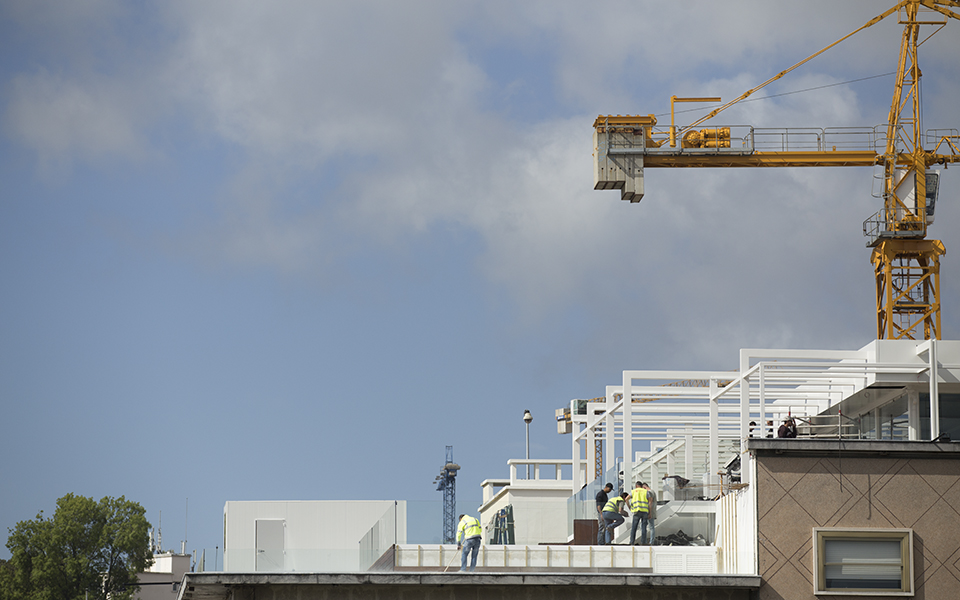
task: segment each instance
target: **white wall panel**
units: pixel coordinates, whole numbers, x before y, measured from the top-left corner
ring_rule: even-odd
[[[256,524],[258,520],[280,519],[286,522],[283,567],[284,571],[313,572],[357,571],[359,567],[359,541],[388,510],[397,510],[396,529],[397,543],[406,543],[406,505],[404,501],[233,501],[225,503],[225,537],[224,570],[231,572],[253,572],[256,567]]]

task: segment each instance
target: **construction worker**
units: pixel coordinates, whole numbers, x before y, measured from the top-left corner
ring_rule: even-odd
[[[609,499],[608,495],[613,489],[612,483],[606,483],[602,490],[599,491],[596,495],[596,507],[598,519],[598,528],[597,545],[604,545],[606,538],[606,526],[603,514],[604,507]]]
[[[612,543],[614,529],[625,521],[624,517],[629,516],[624,509],[625,502],[629,495],[625,492],[619,496],[615,496],[609,500],[602,510],[606,528],[606,544]]]
[[[643,482],[638,481],[634,489],[631,493],[630,506],[630,510],[633,516],[630,538],[630,545],[634,545],[636,538],[638,524],[641,528],[641,545],[646,545],[649,504],[647,489],[644,486]]]
[[[777,437],[780,438],[797,438],[797,429],[793,418],[789,416],[783,420],[783,424],[779,427]]]
[[[651,545],[655,545],[655,526],[657,503],[657,496],[655,491],[646,483],[642,486],[647,490],[648,510],[648,524],[649,534],[647,539]]]
[[[471,556],[471,562],[470,571],[474,571],[476,566],[479,549],[481,542],[482,527],[478,519],[468,515],[460,514],[459,521],[457,532],[458,551],[462,549],[461,566],[460,572],[466,572],[467,558],[468,552]]]

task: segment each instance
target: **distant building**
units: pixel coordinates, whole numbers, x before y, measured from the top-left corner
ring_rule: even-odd
[[[137,600],[175,600],[179,593],[180,585],[184,575],[191,571],[191,554],[178,554],[171,552],[166,552],[153,555],[154,564],[143,573],[137,574],[140,590],[136,596]]]

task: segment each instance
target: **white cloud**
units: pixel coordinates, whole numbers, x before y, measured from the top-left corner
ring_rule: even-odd
[[[12,136],[37,153],[42,163],[68,161],[75,159],[99,159],[109,156],[139,155],[142,151],[134,122],[134,99],[115,81],[76,81],[42,71],[33,75],[20,75],[12,81],[10,99],[4,118],[6,129]]]
[[[871,211],[865,172],[710,170],[699,173],[648,173],[647,198],[638,206],[626,206],[612,193],[591,191],[590,114],[565,115],[561,110],[529,122],[509,121],[484,104],[493,83],[488,70],[498,66],[472,54],[504,39],[522,50],[525,43],[544,44],[554,87],[572,106],[602,106],[614,113],[666,111],[670,93],[718,93],[728,100],[867,21],[876,6],[863,2],[844,4],[831,22],[837,32],[818,25],[824,6],[750,3],[686,6],[608,4],[597,6],[527,3],[504,10],[497,3],[449,11],[431,22],[437,29],[411,27],[416,36],[366,35],[360,50],[352,14],[305,15],[249,33],[243,23],[263,20],[236,16],[221,21],[223,39],[209,36],[209,14],[194,23],[185,50],[198,69],[195,81],[213,80],[203,96],[220,132],[247,147],[285,157],[305,151],[310,161],[345,154],[359,157],[338,193],[350,199],[334,217],[318,208],[312,227],[331,217],[348,226],[338,232],[388,247],[448,222],[478,233],[486,247],[477,264],[491,281],[510,291],[529,320],[544,321],[574,305],[590,305],[595,312],[648,311],[638,319],[681,339],[713,338],[720,346],[806,344],[833,331],[844,331],[846,312],[835,308],[845,294],[870,306],[870,269],[858,227]],[[888,100],[862,99],[850,87],[836,86],[813,92],[748,103],[725,116],[758,127],[869,126]],[[841,83],[847,72],[827,74],[839,61],[820,58],[756,96]],[[846,42],[839,52],[848,69],[894,41],[876,35],[865,42]],[[467,24],[472,28],[465,46],[452,33]],[[638,106],[635,89],[662,104]],[[341,45],[346,71],[326,49]],[[827,315],[814,324],[796,317],[815,313]],[[277,252],[268,259],[286,262],[293,256]],[[704,78],[703,64],[723,71]],[[313,66],[311,79],[301,77],[304,63]],[[278,29],[287,39],[276,44]]]
[[[647,197],[639,206],[627,206],[610,193],[591,191],[590,124],[596,113],[665,113],[671,94],[719,94],[729,99],[866,22],[879,10],[873,1],[804,3],[735,2],[475,3],[291,2],[177,3],[164,6],[166,32],[142,49],[135,40],[110,35],[116,56],[131,55],[130,64],[88,65],[72,76],[53,69],[16,75],[4,117],[11,134],[43,158],[127,156],[146,151],[144,137],[160,114],[191,118],[192,126],[242,155],[233,181],[222,182],[219,223],[198,225],[195,234],[204,257],[290,273],[315,271],[318,265],[335,265],[357,247],[391,250],[449,223],[476,234],[486,245],[476,265],[491,280],[516,297],[528,315],[547,315],[586,300],[621,311],[625,302],[639,302],[681,331],[720,330],[718,323],[784,319],[779,296],[804,297],[825,279],[824,267],[846,278],[849,264],[866,264],[865,259],[824,260],[856,243],[864,210],[863,176],[815,171],[767,173],[712,171],[697,173],[648,172]],[[743,104],[717,120],[766,127],[872,125],[889,101],[842,85],[814,92]],[[885,24],[814,61],[757,96],[835,84],[861,69],[876,75],[876,56],[896,53],[896,27]],[[514,61],[493,51],[500,45],[537,58],[528,68],[543,76],[543,111],[523,120],[510,116],[511,91],[528,71],[510,72]],[[323,189],[303,207],[289,197],[290,187],[321,178]],[[708,297],[749,299],[720,314],[720,304],[687,318],[688,308]],[[773,322],[770,339],[797,337]]]
[[[173,18],[181,32],[171,69],[180,98],[199,109],[208,125],[224,138],[258,153],[282,155],[283,159],[306,165],[344,154],[372,157],[393,149],[429,115],[420,110],[420,104],[441,86],[443,60],[453,52],[443,5],[415,6],[400,3],[356,2],[342,4],[299,2],[272,4],[243,2],[235,3],[185,3],[177,5]]]
[[[716,71],[749,73],[747,85],[735,91],[742,92],[846,35],[884,10],[871,0],[836,2],[825,0],[791,3],[745,0],[718,2],[705,0],[670,4],[653,0],[638,2],[615,0],[586,4],[543,1],[521,3],[485,2],[477,17],[477,26],[489,31],[493,40],[505,39],[524,48],[531,46],[548,47],[556,59],[557,91],[578,109],[606,106],[624,107],[621,112],[649,112],[648,107],[630,107],[639,97],[666,103],[671,95],[687,93],[673,85],[692,76],[701,79]],[[870,34],[855,36],[827,55],[814,60],[809,69],[846,67],[853,70],[875,66],[878,43],[895,60],[900,34],[887,20],[869,30]],[[823,14],[831,14],[828,24],[823,21]],[[888,37],[873,33],[882,28]]]

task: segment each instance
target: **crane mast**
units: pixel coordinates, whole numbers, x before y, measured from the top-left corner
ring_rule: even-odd
[[[886,147],[882,158],[884,171],[883,188],[884,209],[865,223],[864,230],[873,249],[871,260],[875,270],[877,309],[877,337],[889,339],[913,338],[922,323],[924,339],[941,339],[940,282],[940,258],[946,251],[941,241],[925,239],[928,224],[932,223],[939,173],[928,171],[928,167],[939,162],[939,155],[924,149],[921,119],[920,72],[918,57],[921,25],[945,26],[947,17],[958,18],[956,14],[931,2],[922,4],[945,16],[942,20],[923,20],[918,2],[906,2],[898,12],[903,28],[895,88],[887,124]],[[956,151],[955,139],[948,136],[945,141]]]
[[[903,0],[853,32],[716,109],[694,123],[678,129],[673,122],[674,102],[721,101],[717,98],[671,98],[671,122],[670,129],[658,128],[655,115],[598,116],[594,124],[595,189],[620,189],[622,201],[639,202],[644,196],[643,168],[883,166],[882,209],[862,224],[875,272],[877,337],[881,339],[914,339],[922,333],[924,339],[941,339],[939,264],[945,249],[942,241],[926,239],[927,228],[933,221],[940,174],[929,167],[960,162],[960,137],[956,129],[923,132],[920,117],[920,71],[917,51],[922,42],[919,31],[923,24],[938,27],[930,36],[944,28],[949,19],[960,19],[960,2],[953,0]],[[886,125],[870,128],[821,128],[763,129],[746,126],[715,126],[696,130],[699,125],[853,35],[896,13],[903,28],[895,88]],[[925,140],[934,147],[926,151]]]
[[[447,445],[446,450],[446,460],[443,468],[435,479],[438,491],[443,491],[443,511],[442,544],[456,544],[457,517],[456,510],[456,475],[460,469],[459,465],[453,462],[453,446]]]

